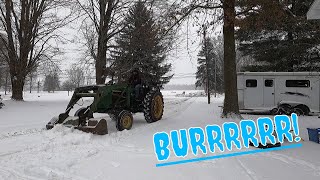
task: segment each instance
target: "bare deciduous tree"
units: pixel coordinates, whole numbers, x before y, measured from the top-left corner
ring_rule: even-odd
[[[112,38],[121,31],[122,27],[121,20],[124,17],[125,11],[124,11],[130,3],[130,1],[120,0],[77,0],[78,4],[87,16],[83,22],[82,31],[85,38],[89,56],[95,61],[96,79],[96,84],[104,84],[106,79],[106,75],[108,75],[107,69],[107,52],[110,47],[110,43]]]
[[[49,59],[57,53],[57,49],[54,49],[50,43],[51,40],[58,37],[54,32],[72,20],[68,19],[74,14],[71,10],[66,8],[70,5],[71,1],[47,0],[1,0],[0,5],[0,21],[2,27],[6,33],[6,37],[1,36],[3,41],[8,42],[5,44],[7,53],[2,51],[9,66],[12,85],[12,98],[16,100],[23,100],[23,89],[26,77],[34,68],[38,66],[40,61],[44,59]],[[64,9],[64,13],[57,14],[58,9]]]
[[[176,0],[173,4],[178,10],[176,14],[176,22],[172,26],[173,29],[176,26],[181,24],[184,20],[194,12],[198,12],[202,9],[208,10],[223,9],[223,26],[224,48],[224,82],[229,82],[224,84],[225,96],[223,111],[222,116],[226,117],[235,115],[239,115],[238,97],[237,90],[236,60],[235,41],[235,19],[236,15],[235,6],[235,0],[182,0]],[[213,14],[213,16],[217,16],[217,14]],[[216,17],[212,17],[212,19],[216,19]],[[242,13],[238,13],[239,15]]]
[[[32,91],[35,86],[36,81],[37,77],[37,72],[36,70],[31,72],[30,72],[27,77],[27,81],[29,88],[29,93],[32,93]]]
[[[79,87],[84,84],[85,78],[84,74],[84,70],[80,67],[76,66],[76,64],[72,64],[74,65],[71,65],[71,67],[68,71],[68,81],[72,84],[74,88]]]
[[[8,69],[7,64],[5,60],[5,57],[3,53],[0,53],[0,89],[5,83],[5,81],[7,69],[7,67]],[[6,52],[5,47],[5,43],[7,42],[2,41],[0,37],[0,50],[1,48],[0,52]],[[0,36],[5,36],[3,32],[0,32]]]
[[[224,18],[223,34],[224,40],[224,82],[229,82],[224,85],[225,92],[225,96],[223,112],[223,116],[228,117],[228,116],[239,115],[238,97],[237,90],[237,85],[236,62],[235,39],[235,19],[236,15],[235,8],[235,0],[223,0]]]

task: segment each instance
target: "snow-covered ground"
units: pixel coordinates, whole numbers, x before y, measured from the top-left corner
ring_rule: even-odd
[[[4,102],[6,106],[0,110],[0,179],[84,179],[108,179],[112,180],[121,179],[162,179],[180,179],[237,180],[259,179],[266,180],[282,179],[299,180],[320,180],[320,144],[308,141],[306,127],[320,127],[320,120],[315,116],[299,117],[300,135],[304,139],[302,148],[292,149],[221,159],[198,162],[165,167],[154,167],[158,163],[153,149],[153,134],[162,131],[168,132],[172,130],[183,129],[191,127],[204,127],[210,124],[221,124],[228,120],[220,118],[221,108],[223,97],[213,98],[211,105],[206,104],[206,97],[176,97],[184,91],[163,91],[165,98],[165,114],[161,121],[151,124],[146,123],[142,114],[135,114],[133,128],[129,131],[117,132],[114,123],[107,117],[109,129],[109,135],[99,136],[85,133],[58,126],[51,131],[44,130],[45,124],[54,116],[64,111],[70,97],[64,92],[33,94],[25,93],[25,102],[15,102],[6,97]],[[258,119],[258,115],[242,115],[247,119]],[[198,92],[185,91],[186,94]]]

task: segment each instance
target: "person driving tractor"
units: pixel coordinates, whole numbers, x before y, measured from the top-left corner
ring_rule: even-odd
[[[129,83],[135,90],[135,95],[136,99],[139,99],[140,89],[142,86],[142,82],[140,74],[140,72],[137,68],[133,70],[131,75],[129,79]]]

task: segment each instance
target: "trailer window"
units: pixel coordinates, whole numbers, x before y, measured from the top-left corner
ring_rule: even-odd
[[[286,80],[286,87],[306,87],[304,88],[310,87],[310,81],[308,80]]]
[[[253,79],[250,79],[246,80],[246,87],[257,87],[257,80]]]
[[[265,80],[265,87],[273,87],[273,80]]]

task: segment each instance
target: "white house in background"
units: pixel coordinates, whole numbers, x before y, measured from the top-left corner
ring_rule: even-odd
[[[310,8],[307,14],[307,19],[311,20],[314,19],[320,19],[320,0],[315,0],[311,7]]]
[[[297,109],[304,112],[302,114],[316,113],[320,113],[320,72],[240,72],[237,77],[238,89],[239,106],[241,110],[260,111],[276,111],[279,104],[280,105],[289,105],[293,109]]]

